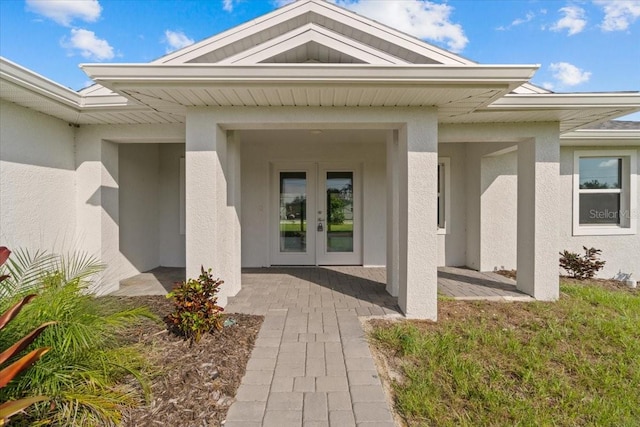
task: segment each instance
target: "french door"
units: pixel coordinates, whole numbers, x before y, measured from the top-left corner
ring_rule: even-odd
[[[274,164],[272,183],[273,203],[271,227],[272,244],[271,253],[271,264],[276,265],[361,265],[361,223],[360,174],[357,165],[317,163]]]

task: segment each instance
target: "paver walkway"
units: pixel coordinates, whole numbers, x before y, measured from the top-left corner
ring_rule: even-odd
[[[335,426],[392,427],[394,422],[358,316],[398,314],[397,300],[385,292],[385,270],[358,267],[296,268],[247,269],[243,271],[242,291],[230,299],[225,311],[266,315],[234,404],[230,407],[225,427],[286,426]]]
[[[510,301],[533,301],[533,298],[517,289],[515,280],[514,280],[493,272],[480,272],[470,269],[455,267],[438,267],[438,292],[443,295],[462,300],[487,300]]]

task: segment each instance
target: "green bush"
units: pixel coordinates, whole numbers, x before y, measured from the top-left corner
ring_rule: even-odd
[[[28,396],[45,395],[51,398],[49,402],[30,407],[28,413],[12,422],[34,425],[71,425],[78,426],[113,425],[121,422],[121,409],[139,405],[148,391],[148,386],[143,373],[147,365],[139,351],[123,342],[123,330],[143,317],[155,318],[144,308],[122,310],[91,294],[88,288],[103,267],[90,257],[81,255],[65,257],[37,254],[33,257],[22,251],[13,261],[5,265],[5,271],[11,278],[3,289],[5,296],[0,303],[3,310],[27,293],[38,293],[39,297],[23,308],[21,315],[8,325],[0,336],[0,348],[5,348],[44,322],[55,321],[33,343],[38,346],[51,348],[46,357],[0,391],[0,400],[11,400]],[[138,379],[137,384],[127,380],[132,376]]]
[[[583,280],[593,278],[597,272],[603,268],[606,262],[598,259],[602,251],[594,248],[583,247],[585,254],[581,256],[579,254],[567,251],[560,252],[560,265],[569,275],[569,276],[579,280]]]
[[[175,309],[168,317],[169,322],[178,328],[180,332],[192,342],[197,342],[201,339],[202,335],[215,329],[222,330],[222,322],[221,313],[224,309],[217,305],[217,295],[220,287],[224,282],[218,279],[214,279],[211,273],[211,268],[207,271],[201,266],[201,273],[198,279],[189,279],[181,283],[171,292],[166,296],[173,300]]]

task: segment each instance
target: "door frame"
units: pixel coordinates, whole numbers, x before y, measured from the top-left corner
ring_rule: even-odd
[[[284,161],[280,162],[270,162],[269,195],[267,229],[269,257],[269,265],[315,266],[322,265],[362,265],[362,228],[363,214],[362,191],[362,164],[354,162],[320,162],[298,161]],[[353,172],[353,194],[354,212],[353,253],[340,252],[332,253],[326,253],[326,211],[322,212],[324,219],[324,230],[321,234],[317,229],[319,207],[326,201],[325,190],[325,179],[320,175],[329,171],[348,171]],[[286,172],[307,172],[307,253],[280,253],[280,202],[279,173]]]
[[[318,165],[316,189],[316,213],[323,207],[324,230],[321,239],[318,232],[316,235],[316,265],[362,265],[362,223],[363,219],[361,173],[361,165],[353,162],[319,162]],[[325,183],[325,173],[334,171],[337,172],[353,172],[353,252],[326,252],[326,245],[327,238],[326,234],[328,230],[327,217],[326,196],[325,192],[326,186],[321,189],[320,186]]]

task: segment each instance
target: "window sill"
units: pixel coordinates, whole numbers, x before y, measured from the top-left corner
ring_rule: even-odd
[[[448,234],[446,228],[438,228],[437,230],[437,234],[440,235],[444,235]]]
[[[600,235],[604,236],[613,235],[633,235],[637,234],[635,227],[604,226],[577,226],[579,227],[574,227],[573,236],[595,236]]]

